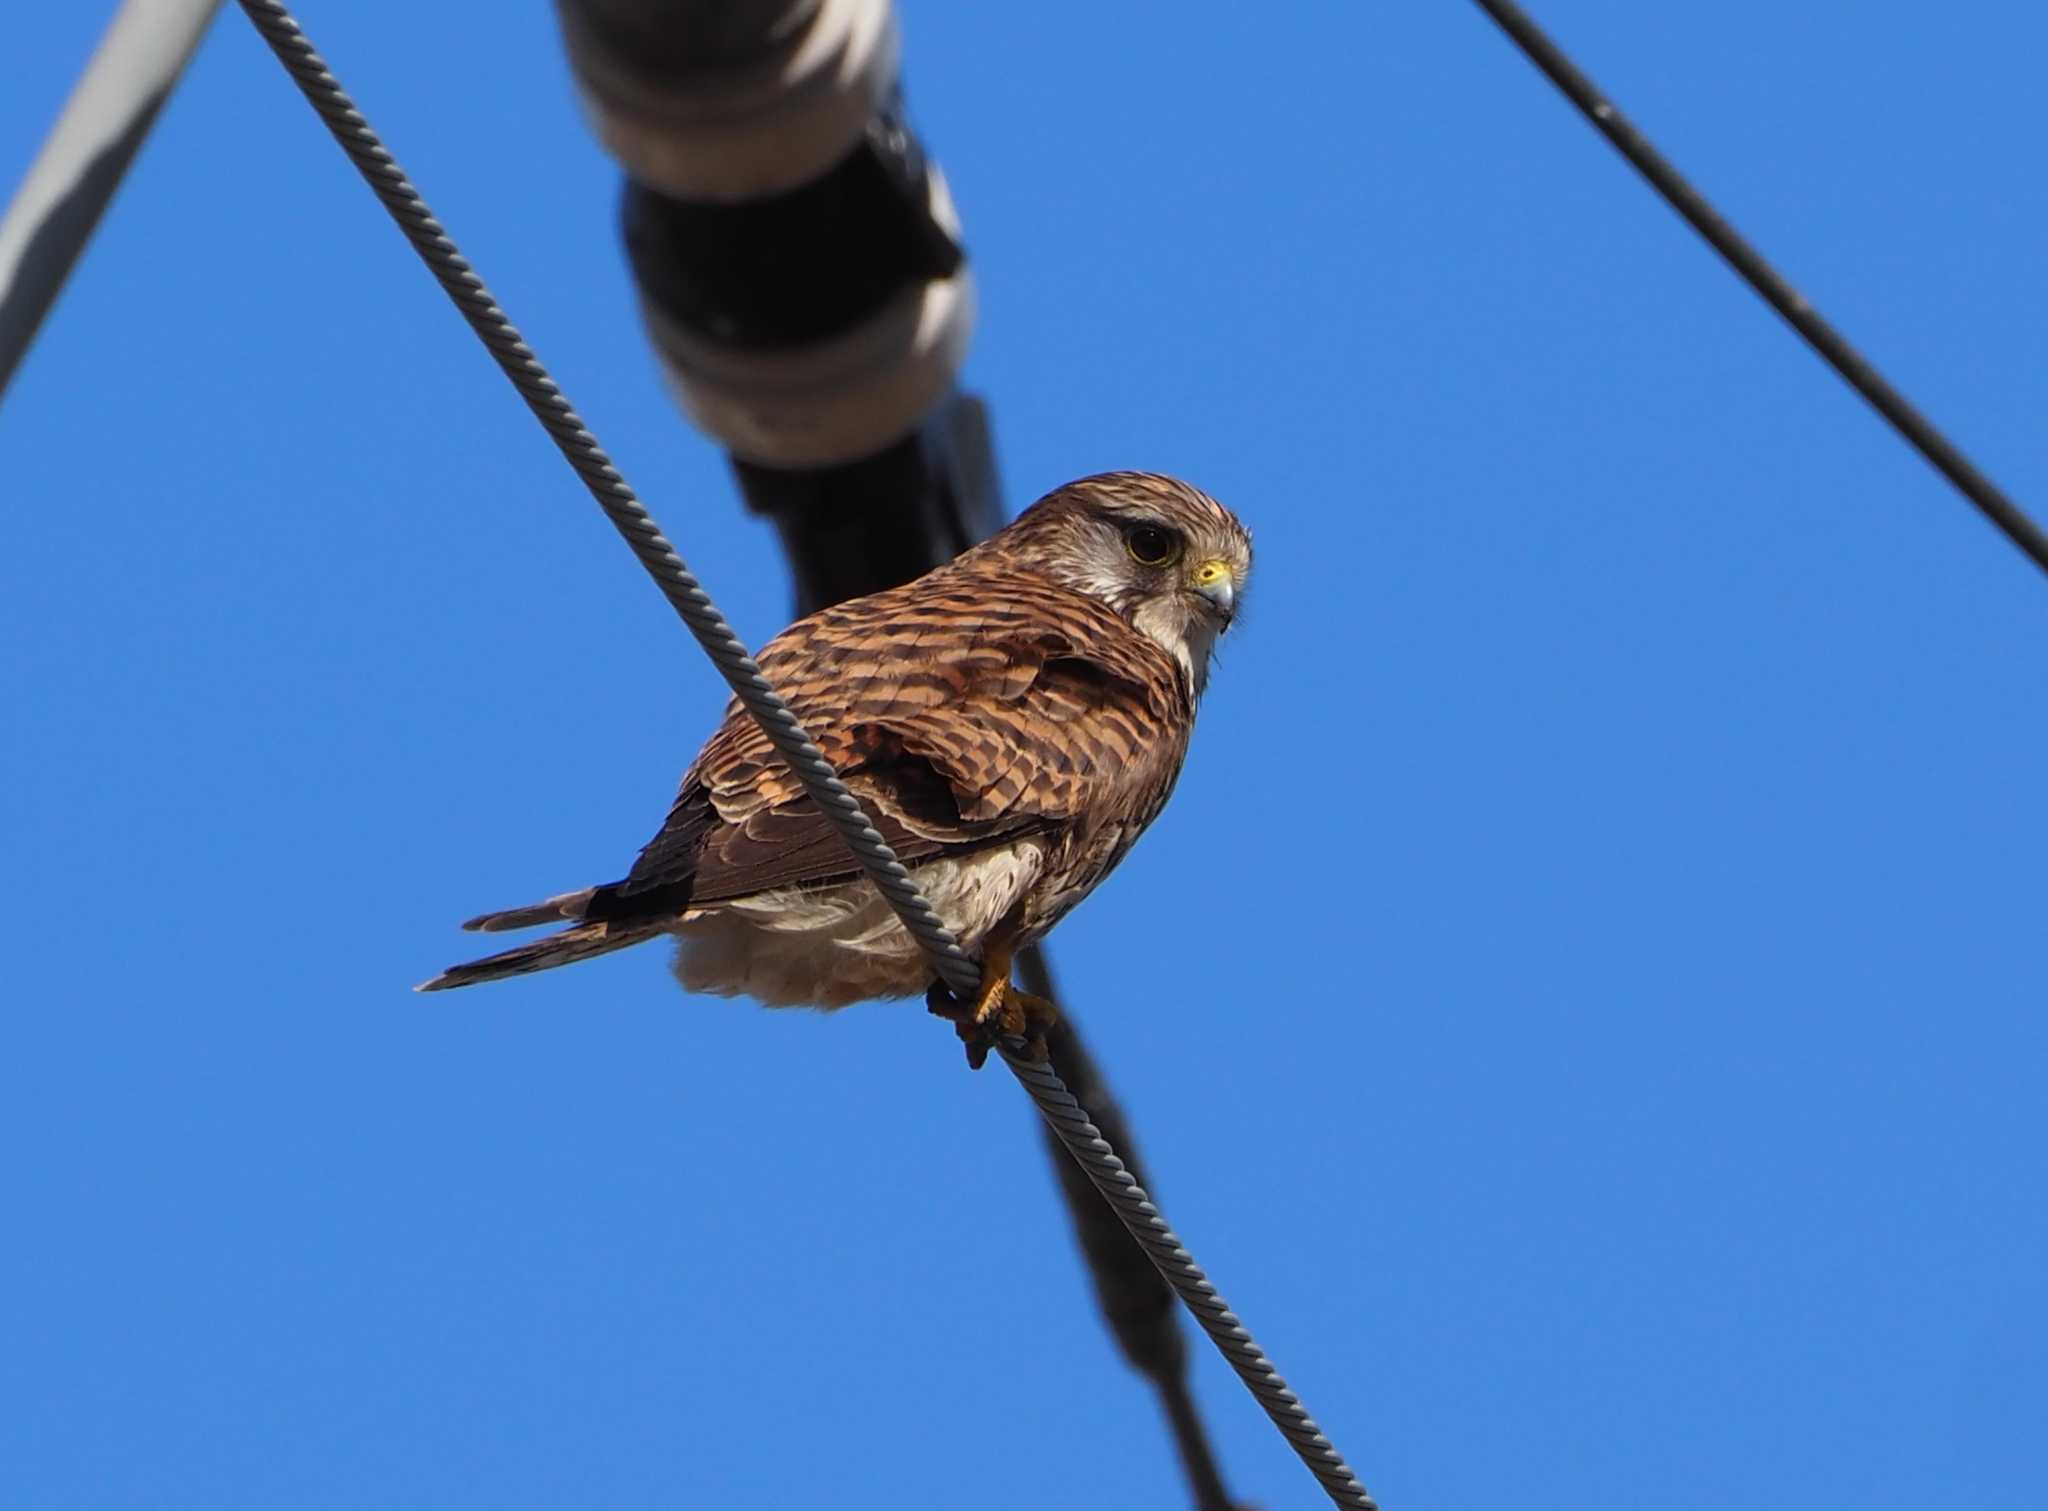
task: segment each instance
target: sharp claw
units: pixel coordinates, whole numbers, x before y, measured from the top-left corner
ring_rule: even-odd
[[[1049,1056],[1047,1033],[1059,1021],[1055,1005],[1009,984],[1005,979],[996,976],[972,1003],[957,996],[941,982],[934,982],[926,992],[928,1011],[951,1021],[964,1045],[970,1069],[983,1068],[991,1050],[1003,1039],[1022,1039],[1021,1057],[1032,1063],[1045,1063]]]
[[[951,1022],[964,1047],[969,1068],[977,1070],[983,1068],[995,1039],[976,1005],[957,996],[942,982],[936,981],[927,989],[926,998],[928,1011]]]

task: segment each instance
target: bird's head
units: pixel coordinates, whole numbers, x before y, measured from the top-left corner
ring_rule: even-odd
[[[979,550],[997,554],[1101,601],[1177,659],[1197,696],[1205,688],[1213,645],[1240,612],[1253,556],[1250,533],[1230,510],[1193,486],[1164,475],[1117,471],[1079,479],[1047,494]]]

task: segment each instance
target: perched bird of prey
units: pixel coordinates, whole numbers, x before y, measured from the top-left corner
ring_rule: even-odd
[[[420,989],[444,989],[554,967],[668,934],[679,939],[674,971],[687,991],[830,1009],[862,1000],[927,994],[934,1011],[954,1019],[976,1065],[999,1033],[1042,1039],[1051,1006],[1008,983],[1013,953],[1041,938],[1109,873],[1166,803],[1183,763],[1214,646],[1239,607],[1252,559],[1249,533],[1229,510],[1192,486],[1160,475],[1125,471],[1089,477],[1056,489],[987,541],[912,582],[810,614],[769,642],[757,661],[983,972],[976,1001],[955,1002],[832,827],[736,700],[686,773],[666,821],[623,879],[472,919],[464,928],[492,932],[566,921],[570,926],[540,940],[445,971]]]

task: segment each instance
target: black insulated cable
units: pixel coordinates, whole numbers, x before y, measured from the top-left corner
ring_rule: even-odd
[[[1912,404],[1776,270],[1654,146],[1520,7],[1505,0],[1474,1],[1653,187],[1808,344],[1971,503],[2041,570],[2048,573],[2048,535]]]

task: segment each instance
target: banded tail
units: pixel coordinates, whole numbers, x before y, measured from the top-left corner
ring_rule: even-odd
[[[581,921],[597,889],[587,888],[533,904],[483,915],[462,924],[467,931],[498,932],[575,919],[571,927],[525,945],[454,966],[416,987],[417,991],[438,991],[550,969],[638,944],[665,932],[675,915],[652,919],[634,918]]]

